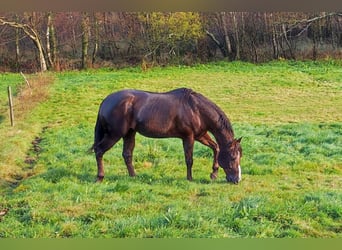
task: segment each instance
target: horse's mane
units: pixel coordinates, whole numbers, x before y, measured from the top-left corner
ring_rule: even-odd
[[[230,121],[223,111],[217,105],[201,94],[196,92],[191,89],[185,88],[180,88],[182,89],[177,89],[173,91],[182,96],[183,101],[186,101],[193,108],[198,110],[200,109],[202,113],[204,113],[207,115],[212,116],[214,115],[213,110],[217,113],[218,117],[217,121],[222,129],[226,129],[232,134],[233,134],[233,130]]]

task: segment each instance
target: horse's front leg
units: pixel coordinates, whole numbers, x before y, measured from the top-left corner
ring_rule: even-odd
[[[219,166],[218,162],[218,158],[219,148],[217,144],[213,141],[208,133],[206,133],[201,137],[197,139],[200,142],[204,145],[210,147],[213,151],[213,165],[212,170],[214,171],[210,174],[210,178],[213,180],[217,179]]]
[[[213,161],[213,165],[212,170],[214,171],[210,174],[210,178],[213,180],[215,180],[217,178],[218,174],[219,167],[218,160],[219,147],[218,146],[213,140],[209,147],[211,147],[213,150],[214,157]]]
[[[103,153],[98,153],[97,155],[96,153],[97,168],[98,170],[97,177],[96,181],[98,182],[102,182],[104,177],[104,173],[103,158]]]
[[[129,131],[127,135],[124,137],[123,138],[123,153],[122,153],[129,175],[130,176],[132,177],[136,175],[135,172],[132,162],[133,155],[133,151],[135,146],[135,131]]]
[[[191,137],[183,139],[183,144],[185,159],[186,164],[187,168],[187,180],[192,181],[192,173],[193,157],[193,153],[194,141],[193,137]]]

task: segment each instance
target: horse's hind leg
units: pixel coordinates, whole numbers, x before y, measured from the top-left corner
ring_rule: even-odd
[[[133,151],[135,144],[135,131],[132,130],[128,132],[128,134],[124,137],[123,138],[123,152],[122,154],[125,161],[129,175],[130,176],[135,176],[135,173],[134,168],[132,163]]]
[[[217,144],[211,138],[207,132],[205,135],[197,139],[200,142],[204,145],[210,147],[213,151],[214,154],[213,167],[212,166],[213,171],[210,175],[210,178],[213,180],[217,178],[219,166],[218,162],[218,158],[219,148]]]
[[[103,157],[104,153],[110,149],[118,140],[119,142],[120,137],[116,137],[112,138],[107,135],[109,134],[105,134],[103,139],[96,145],[94,147],[95,154],[96,158],[98,171],[97,178],[97,182],[102,182],[102,181],[104,177],[104,170]]]
[[[193,153],[194,141],[193,137],[189,136],[191,137],[185,138],[183,140],[183,145],[185,158],[187,169],[187,180],[192,181],[192,173],[193,157]]]

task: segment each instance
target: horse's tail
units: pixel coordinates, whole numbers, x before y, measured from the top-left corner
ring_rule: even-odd
[[[95,149],[98,143],[103,139],[104,135],[105,134],[104,129],[100,121],[99,113],[98,115],[94,131],[94,143],[90,149],[89,148],[89,152],[94,152]]]

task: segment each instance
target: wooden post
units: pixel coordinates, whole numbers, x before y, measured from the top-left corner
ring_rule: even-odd
[[[8,86],[8,96],[10,111],[10,117],[11,125],[13,128],[14,124],[14,119],[13,104],[12,93],[11,88],[12,87]]]

